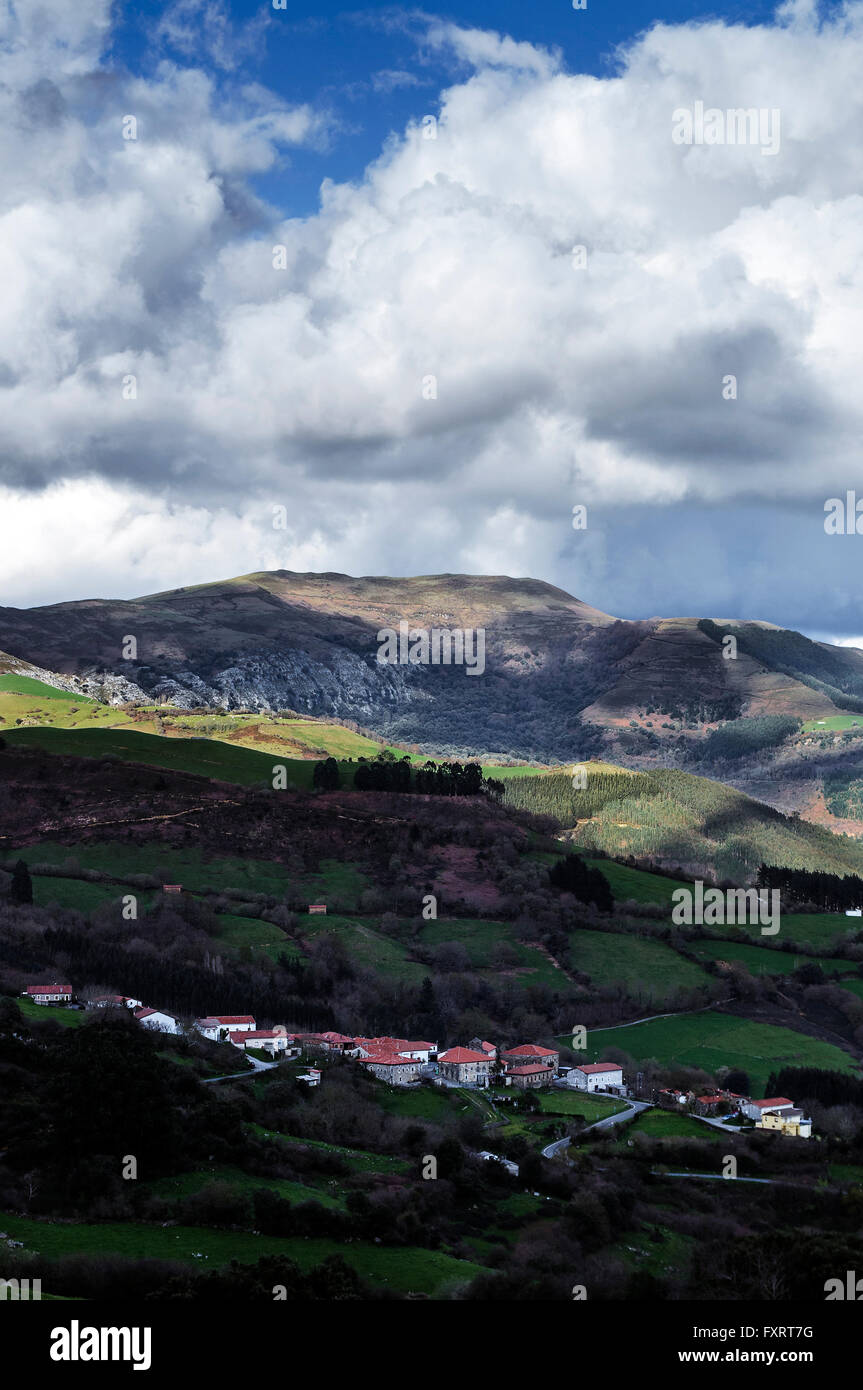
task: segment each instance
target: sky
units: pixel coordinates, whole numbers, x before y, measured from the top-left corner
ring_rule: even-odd
[[[489,573],[541,578],[617,616],[757,617],[833,641],[863,641],[857,598],[863,537],[824,530],[829,499],[861,496],[863,4],[754,6],[547,0],[458,0],[446,8],[232,0],[0,0],[0,586],[0,603],[21,606],[90,597],[126,597],[270,568],[374,574]],[[752,110],[753,124],[725,115]]]

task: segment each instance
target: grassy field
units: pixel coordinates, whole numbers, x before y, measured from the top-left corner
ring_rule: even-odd
[[[737,962],[745,966],[752,975],[785,975],[808,963],[816,964],[828,975],[853,973],[857,970],[854,962],[837,960],[826,957],[814,957],[774,950],[738,942],[703,940],[689,942],[686,948],[704,960]]]
[[[91,704],[95,702],[71,692],[58,689],[34,678],[12,673],[0,674],[0,694],[8,694],[37,697],[43,699],[64,701],[74,704]]]
[[[338,1145],[326,1142],[303,1138],[265,1129],[258,1124],[252,1123],[248,1127],[261,1138],[269,1139],[280,1144],[295,1145],[322,1150],[340,1157],[355,1172],[405,1173],[408,1169],[408,1162],[401,1158]]]
[[[662,942],[647,938],[587,930],[578,930],[571,934],[570,959],[571,967],[590,976],[592,983],[599,986],[623,985],[633,998],[649,1004],[660,1004],[673,998],[678,990],[705,987],[710,983],[703,971]]]
[[[184,772],[238,785],[272,785],[274,767],[278,761],[285,762],[287,784],[299,787],[310,787],[314,764],[277,759],[273,755],[210,739],[188,738],[171,739],[130,729],[119,730],[98,728],[66,729],[51,727],[9,729],[3,734],[11,747],[38,747],[52,753],[68,756],[94,758],[113,756],[126,761]]]
[[[588,1055],[599,1060],[601,1050],[611,1047],[622,1050],[639,1062],[653,1058],[665,1065],[677,1063],[699,1067],[713,1075],[720,1066],[744,1069],[750,1077],[754,1096],[762,1095],[770,1072],[785,1067],[809,1066],[855,1074],[857,1068],[852,1058],[835,1046],[785,1028],[752,1021],[713,1011],[683,1014],[630,1026],[592,1031],[588,1035]]]
[[[587,857],[586,862],[601,871],[608,881],[615,899],[620,902],[630,900],[642,903],[668,904],[670,910],[673,905],[672,894],[678,887],[691,888],[691,884],[618,864],[611,860]]]
[[[551,1115],[582,1115],[588,1124],[620,1112],[627,1107],[624,1101],[596,1097],[581,1091],[565,1091],[557,1087],[543,1090],[538,1093],[542,1112]]]
[[[496,947],[506,945],[514,954],[514,965],[503,968],[513,971],[513,981],[528,984],[543,984],[559,989],[567,983],[561,972],[536,948],[525,945],[517,939],[512,923],[463,918],[459,919],[442,919],[424,924],[419,938],[424,945],[434,947],[446,942],[457,942],[465,948],[472,969],[487,971],[490,967],[491,957]]]
[[[18,997],[14,1001],[18,1006],[22,1015],[26,1019],[39,1022],[52,1021],[66,1027],[80,1027],[87,1016],[86,1011],[41,1005],[28,998]],[[38,979],[32,983],[41,983]]]
[[[155,847],[107,840],[75,845],[62,845],[52,841],[36,842],[21,849],[20,856],[30,864],[48,863],[63,867],[70,861],[77,868],[102,870],[122,880],[130,875],[166,873],[166,881],[183,884],[191,892],[235,890],[264,893],[281,899],[289,892],[310,902],[325,901],[328,895],[355,901],[368,882],[366,875],[355,864],[334,860],[322,860],[316,873],[303,876],[291,875],[284,865],[272,861],[230,856],[206,856],[194,847],[180,850],[161,845]],[[121,890],[115,886],[104,885],[116,896]]]
[[[212,1182],[220,1182],[242,1191],[252,1192],[263,1188],[272,1191],[295,1204],[314,1201],[330,1209],[343,1209],[344,1197],[338,1190],[337,1180],[330,1180],[326,1187],[333,1190],[311,1186],[290,1180],[251,1175],[233,1167],[214,1167],[156,1180],[143,1185],[156,1196],[180,1198],[196,1193]]]
[[[384,1083],[379,1083],[376,1098],[378,1104],[388,1113],[411,1119],[423,1119],[437,1123],[446,1123],[452,1120],[457,1112],[449,1100],[449,1093],[436,1088],[424,1086],[409,1089],[388,1086]]]
[[[804,721],[802,725],[802,732],[840,732],[849,730],[858,727],[863,733],[863,715],[838,715],[819,719],[812,719]]]
[[[340,1254],[364,1279],[403,1292],[422,1292],[433,1295],[450,1283],[471,1280],[483,1271],[481,1266],[439,1252],[410,1247],[390,1248],[359,1241],[343,1244],[331,1239],[283,1238],[189,1226],[162,1227],[131,1223],[80,1224],[74,1223],[53,1224],[3,1213],[0,1220],[11,1237],[23,1241],[26,1250],[40,1253],[49,1259],[72,1253],[84,1254],[117,1253],[132,1259],[158,1258],[194,1264],[198,1268],[213,1268],[230,1262],[253,1263],[265,1255],[287,1256],[306,1271],[330,1255]]]
[[[643,1134],[651,1138],[677,1138],[700,1139],[727,1144],[727,1137],[712,1127],[689,1116],[657,1109],[651,1109],[640,1114],[631,1126],[627,1126],[625,1137],[620,1140],[625,1145],[626,1139],[631,1138],[638,1134]]]

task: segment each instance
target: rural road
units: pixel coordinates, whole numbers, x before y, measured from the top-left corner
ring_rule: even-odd
[[[594,1129],[611,1127],[628,1119],[647,1108],[653,1108],[651,1102],[635,1101],[629,1101],[627,1109],[606,1117],[584,1127],[581,1134]],[[554,1141],[542,1150],[542,1156],[546,1158],[552,1158],[561,1153],[571,1142],[569,1138],[565,1138]]]

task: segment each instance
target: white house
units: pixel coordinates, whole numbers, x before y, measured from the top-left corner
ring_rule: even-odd
[[[619,1065],[607,1063],[591,1063],[573,1068],[566,1076],[566,1083],[586,1092],[605,1091],[623,1091],[623,1076],[622,1069]]]
[[[792,1100],[782,1097],[776,1097],[761,1100],[743,1099],[740,1106],[742,1113],[751,1119],[757,1122],[767,1113],[783,1113],[794,1109],[794,1104]]]
[[[216,1041],[227,1041],[231,1032],[248,1032],[256,1029],[256,1022],[253,1016],[209,1016],[195,1020],[194,1026],[203,1036]]]
[[[286,1053],[289,1041],[288,1035],[283,1031],[275,1029],[259,1030],[234,1030],[229,1033],[229,1040],[234,1046],[245,1049],[251,1048],[263,1050],[273,1055]]]
[[[851,917],[860,917],[863,913],[863,909],[859,908],[849,909],[845,911],[845,915]]]
[[[22,993],[31,998],[33,1002],[42,1005],[49,1005],[55,1003],[66,1003],[71,1001],[73,994],[71,985],[55,983],[47,985],[28,986]]]
[[[169,1034],[181,1034],[183,1030],[179,1020],[174,1016],[162,1011],[145,1008],[133,1010],[134,1017],[144,1026],[153,1030]]]
[[[313,1068],[309,1068],[306,1073],[298,1074],[297,1080],[307,1083],[310,1086],[316,1086],[320,1085],[321,1077],[320,1069]]]

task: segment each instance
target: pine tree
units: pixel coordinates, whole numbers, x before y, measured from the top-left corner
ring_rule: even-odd
[[[19,859],[14,868],[12,874],[12,882],[10,888],[10,901],[25,904],[33,902],[33,889],[28,867],[25,861]]]

